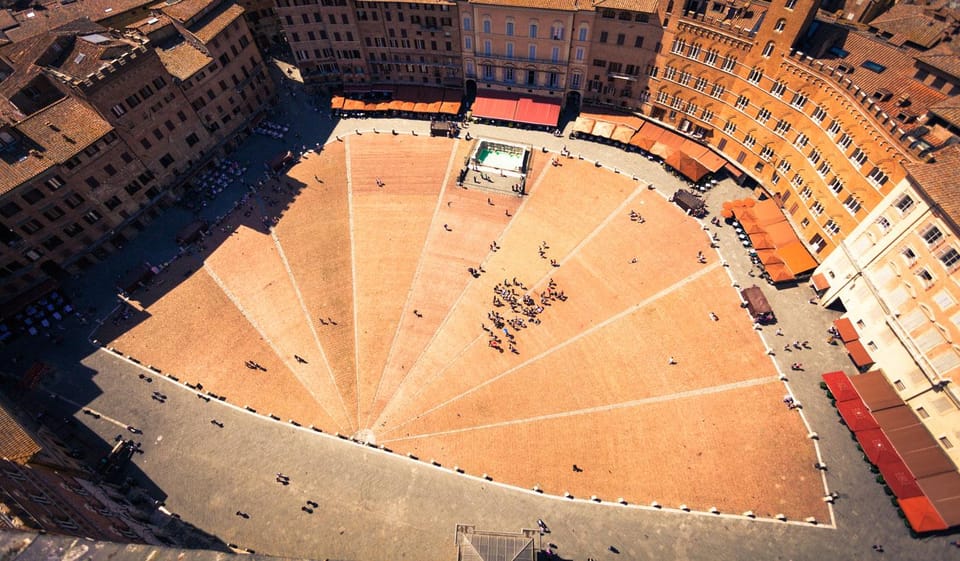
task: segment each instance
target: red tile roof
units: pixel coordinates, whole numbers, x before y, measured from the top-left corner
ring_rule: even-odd
[[[237,19],[242,17],[244,10],[241,6],[234,4],[230,4],[211,17],[209,18],[205,17],[199,22],[191,26],[191,30],[194,34],[201,42],[206,43],[210,41]]]
[[[182,80],[186,80],[214,60],[185,41],[182,41],[170,48],[164,49],[157,49],[156,52],[164,66],[170,74]]]
[[[588,0],[469,0],[471,4],[489,5],[493,5],[523,8],[531,8],[566,11],[592,11],[593,9]]]
[[[114,17],[125,12],[146,6],[156,0],[81,0],[68,4],[62,4],[58,1],[49,2],[44,5],[44,10],[27,9],[13,14],[20,26],[9,30],[5,33],[12,41],[20,41],[64,24],[81,17],[88,17],[94,21],[98,21]]]
[[[0,458],[20,464],[25,464],[36,454],[41,450],[40,445],[29,435],[4,406],[0,403]]]
[[[960,191],[956,187],[956,170],[960,169],[960,145],[953,145],[937,151],[932,154],[936,159],[934,163],[914,163],[905,165],[907,172],[919,189],[923,192],[956,224],[960,224]]]
[[[908,4],[896,4],[886,12],[878,16],[869,23],[870,27],[895,36],[901,36],[907,40],[919,46],[927,48],[932,47],[944,37],[952,26],[949,22],[939,21],[926,14],[926,7],[922,5]]]

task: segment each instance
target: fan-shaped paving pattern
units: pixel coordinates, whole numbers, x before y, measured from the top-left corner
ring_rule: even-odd
[[[784,387],[698,223],[638,181],[572,158],[550,167],[546,155],[534,153],[527,197],[456,185],[456,175],[473,145],[462,140],[366,134],[337,141],[293,168],[278,191],[294,187],[288,203],[277,202],[268,190],[232,215],[201,254],[178,262],[164,274],[166,294],[142,302],[145,309],[124,332],[106,328],[98,337],[145,361],[176,373],[234,401],[332,431],[359,432],[400,452],[410,452],[523,487],[539,484],[549,492],[707,508],[826,519],[820,476],[810,467],[817,458],[799,416],[779,403]],[[494,327],[489,314],[520,318],[496,291],[507,290],[543,309],[523,326]],[[492,332],[502,341],[503,353],[489,345]],[[266,373],[243,366],[249,359],[266,367]],[[630,219],[631,209],[646,217],[642,224]],[[712,258],[704,265],[695,258],[701,251]],[[467,273],[471,266],[484,271],[477,278]],[[264,218],[280,215],[273,228]]]

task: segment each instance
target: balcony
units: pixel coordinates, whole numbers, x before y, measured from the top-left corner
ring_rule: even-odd
[[[568,61],[567,61],[562,58],[556,60],[541,58],[534,58],[519,56],[508,56],[504,54],[492,53],[488,54],[476,51],[474,56],[479,59],[483,58],[495,60],[509,61],[512,62],[530,64],[540,64],[562,66],[566,66]]]

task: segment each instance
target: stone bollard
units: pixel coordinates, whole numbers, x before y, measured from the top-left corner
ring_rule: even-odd
[[[819,440],[819,436],[817,432],[810,432],[809,434],[808,432],[807,438],[813,440]]]
[[[712,514],[720,514],[720,512],[717,507],[713,506],[708,511]]]
[[[781,513],[778,513],[775,517],[776,519],[780,521],[785,522],[787,521],[787,516]]]
[[[681,504],[679,508],[681,510],[685,512],[690,512],[690,508],[685,504]]]
[[[756,516],[754,512],[749,510],[743,513],[743,516],[753,519],[757,517]]]
[[[574,497],[571,493],[567,492],[564,492],[563,496],[568,499],[574,499]]]
[[[813,525],[817,525],[818,523],[816,518],[811,516],[812,517],[809,517],[805,518],[805,522],[806,522]]]
[[[626,505],[628,504],[626,500],[622,497],[619,497],[617,500],[618,503],[622,505]]]
[[[653,508],[659,509],[662,508],[662,505],[656,501],[652,501],[650,506]]]
[[[595,495],[591,495],[590,500],[593,502],[598,502],[596,503],[602,502],[600,498],[599,498]]]
[[[537,484],[532,487],[532,490],[537,493],[543,493],[543,491],[541,487]]]

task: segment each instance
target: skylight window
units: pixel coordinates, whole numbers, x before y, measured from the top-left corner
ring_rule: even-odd
[[[880,64],[870,60],[866,60],[861,66],[867,69],[879,74],[886,70],[886,67]]]

